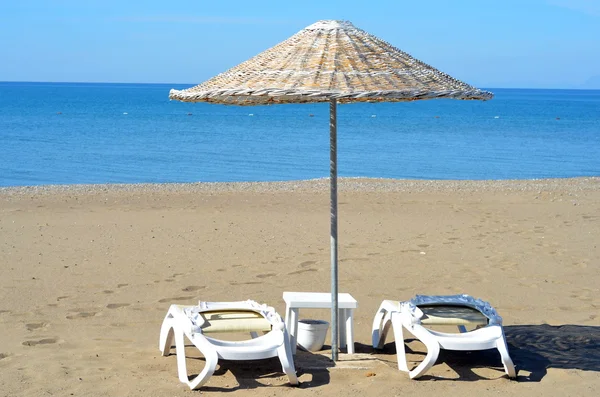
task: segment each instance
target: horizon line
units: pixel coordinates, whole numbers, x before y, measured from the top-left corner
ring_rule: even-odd
[[[98,85],[103,84],[128,85],[134,84],[143,85],[189,85],[191,88],[201,83],[186,83],[164,82],[124,82],[114,81],[110,82],[94,81],[46,81],[24,80],[0,80],[0,83],[23,83],[46,84],[94,84]],[[596,88],[575,87],[571,88],[545,87],[533,87],[519,86],[503,87],[481,86],[477,86],[486,89],[520,89],[543,90],[600,90],[600,87]]]

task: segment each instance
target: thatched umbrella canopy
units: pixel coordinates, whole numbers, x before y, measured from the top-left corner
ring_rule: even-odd
[[[346,21],[323,20],[309,26],[277,45],[195,87],[184,90],[171,90],[169,98],[187,102],[205,102],[238,105],[253,105],[297,103],[330,102],[330,138],[331,217],[332,353],[334,361],[337,360],[338,335],[337,242],[337,129],[336,103],[365,102],[388,102],[443,98],[470,100],[487,100],[493,97],[492,93],[480,90],[456,79],[416,59],[386,42],[358,28]]]
[[[438,98],[471,99],[491,99],[493,95],[457,80],[345,21],[319,21],[307,27],[288,39],[244,62],[192,88],[180,91],[171,89],[170,98],[187,102],[205,102],[241,105],[251,105],[285,103],[327,102],[335,98],[339,103],[358,102],[404,101]]]

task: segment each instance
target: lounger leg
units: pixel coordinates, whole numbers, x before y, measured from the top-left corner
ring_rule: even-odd
[[[278,356],[282,366],[283,371],[287,374],[291,385],[298,385],[299,383],[296,373],[294,365],[293,356],[291,348],[289,341],[289,336],[287,332],[288,331],[284,331],[284,341],[281,346],[279,346],[277,350]]]
[[[173,323],[171,318],[166,317],[162,324],[160,333],[159,342],[159,349],[161,352],[162,356],[166,356],[170,354],[171,346],[172,348],[174,338]]]
[[[176,329],[174,326],[172,329],[174,333],[177,360],[178,374],[179,380],[184,383],[188,384],[188,379],[186,363],[184,333],[180,329]]]
[[[218,361],[218,354],[214,347],[200,334],[193,334],[190,340],[204,356],[205,360],[205,365],[203,369],[195,378],[190,381],[186,379],[185,383],[189,386],[192,391],[198,389],[206,383],[213,374],[216,368]],[[183,360],[185,369],[185,351],[184,349]],[[187,379],[187,370],[184,375]],[[182,340],[183,342],[183,335]]]
[[[381,342],[382,320],[385,313],[383,309],[379,308],[374,318],[372,326],[372,347],[375,349],[381,348],[383,344]]]
[[[390,314],[387,310],[382,307],[381,306],[375,316],[372,327],[372,346],[376,349],[380,349],[384,346],[388,331],[391,324],[391,318]]]
[[[513,379],[517,377],[516,370],[513,362],[509,354],[504,334],[502,331],[502,337],[498,339],[497,344],[497,348],[500,354],[503,365],[508,376]]]
[[[403,327],[399,318],[399,313],[393,311],[390,315],[390,320],[389,322],[393,327],[397,356],[398,367],[400,371],[409,372],[407,364],[404,341]],[[385,341],[385,335],[383,339]]]
[[[192,389],[198,388],[203,385],[214,372],[218,361],[218,356],[215,350],[210,346],[207,347],[194,341],[192,341],[199,349],[203,354],[206,360],[206,364],[202,372],[190,382],[188,378],[185,353],[185,346],[184,333],[176,323],[174,316],[178,314],[177,309],[172,307],[169,310],[162,324],[159,340],[159,347],[163,356],[168,355],[174,340],[176,350],[178,373],[178,377],[181,382],[186,384]]]
[[[424,360],[415,368],[409,372],[409,377],[412,379],[416,379],[420,377],[434,365],[439,355],[440,349],[439,343],[435,337],[430,334],[428,330],[424,329],[421,325],[414,325],[412,331],[415,336],[427,347],[427,354]]]
[[[180,381],[188,385],[192,390],[197,389],[207,382],[214,372],[217,366],[218,358],[216,351],[209,347],[208,349],[200,345],[196,342],[192,341],[197,348],[202,352],[205,358],[205,367],[200,373],[200,374],[190,381],[188,377],[186,362],[184,334],[180,329],[173,328],[175,336],[176,352],[177,356],[178,376]]]

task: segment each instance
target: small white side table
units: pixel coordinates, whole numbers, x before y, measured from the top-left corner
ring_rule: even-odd
[[[303,308],[324,309],[332,309],[331,293],[299,292],[283,292],[283,298],[286,304],[285,324],[290,334],[290,340],[293,353],[296,354],[297,342],[297,337],[299,314],[299,309]],[[357,302],[349,293],[338,293],[339,342],[340,348],[347,347],[347,354],[354,354],[353,310],[359,306]]]

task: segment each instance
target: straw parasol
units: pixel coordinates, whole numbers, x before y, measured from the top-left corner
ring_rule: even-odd
[[[348,21],[323,20],[315,23],[275,46],[195,87],[184,90],[171,90],[169,95],[171,99],[187,102],[205,102],[235,105],[253,105],[330,102],[330,183],[331,205],[331,282],[332,304],[332,360],[338,361],[338,280],[337,211],[337,103],[364,102],[391,102],[441,98],[448,98],[468,100],[487,100],[493,97],[492,93],[480,90],[456,79],[416,59],[386,42],[356,27]]]

